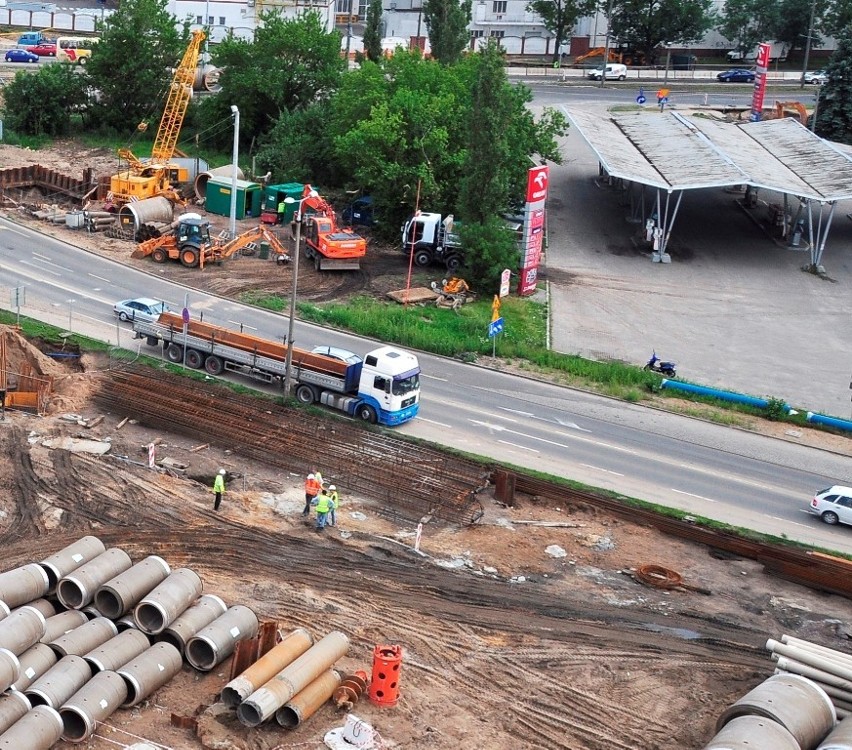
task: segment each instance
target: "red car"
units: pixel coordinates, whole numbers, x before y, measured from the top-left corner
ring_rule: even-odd
[[[43,42],[35,45],[26,46],[25,49],[39,56],[49,56],[56,57],[56,44],[52,42]]]

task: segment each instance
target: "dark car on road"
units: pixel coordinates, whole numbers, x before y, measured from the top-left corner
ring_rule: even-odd
[[[755,72],[747,69],[732,69],[719,73],[716,77],[719,82],[729,82],[752,83],[755,81]]]
[[[10,49],[5,54],[4,58],[6,62],[11,62],[34,63],[39,61],[39,57],[35,54],[24,49]]]

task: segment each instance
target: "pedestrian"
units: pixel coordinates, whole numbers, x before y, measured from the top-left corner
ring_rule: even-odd
[[[324,480],[321,473],[316,468],[313,472],[315,477],[321,488],[324,486]]]
[[[310,473],[307,477],[305,484],[305,506],[302,513],[303,516],[309,516],[311,506],[313,503],[321,488],[321,484],[317,481],[314,473]]]
[[[222,497],[225,491],[225,480],[226,470],[222,467],[218,472],[215,478],[212,490],[215,496],[214,511],[218,511],[221,503]]]
[[[316,509],[317,513],[316,522],[316,531],[321,532],[325,527],[328,516],[331,506],[331,500],[330,495],[325,492],[321,492],[317,497]]]
[[[283,200],[278,203],[277,208],[277,222],[280,226],[285,223],[285,219],[287,207],[287,203]]]
[[[329,485],[327,492],[330,498],[329,521],[329,526],[336,527],[336,511],[339,506],[339,495],[335,485]]]

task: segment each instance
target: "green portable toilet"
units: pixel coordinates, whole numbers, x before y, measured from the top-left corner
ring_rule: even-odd
[[[236,184],[237,195],[236,206],[236,219],[243,219],[247,217],[260,217],[263,197],[263,190],[261,184],[237,179]],[[207,193],[205,203],[206,210],[217,215],[230,216],[231,202],[232,179],[228,178],[211,177],[207,184]]]
[[[294,203],[286,204],[286,208],[283,219],[284,223],[288,223],[293,220],[295,212],[298,206],[297,201],[301,200],[304,187],[302,183],[284,183],[282,184],[268,185],[264,192],[264,210],[268,211],[277,212],[278,206],[284,199],[289,197],[293,199]]]

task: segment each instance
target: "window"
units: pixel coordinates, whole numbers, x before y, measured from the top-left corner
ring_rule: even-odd
[[[501,14],[506,13],[507,7],[507,0],[493,0],[492,7],[492,12],[496,14]]]
[[[471,33],[471,39],[475,39],[482,38],[484,35],[484,30],[472,30]]]
[[[212,16],[208,16],[207,23],[208,26],[213,26],[214,24],[214,17]]]
[[[203,18],[201,15],[197,15],[199,16],[196,16],[196,24],[201,25],[203,25]]]
[[[837,504],[838,506],[848,508],[852,508],[852,497],[848,497],[840,496],[838,499]]]
[[[219,26],[225,26],[226,19],[224,18],[226,17],[219,17]]]
[[[374,387],[378,390],[383,392],[388,390],[388,383],[387,379],[381,376],[376,376],[374,379]]]
[[[490,31],[490,38],[496,38],[500,39],[504,38],[505,32],[504,30],[494,30]]]

